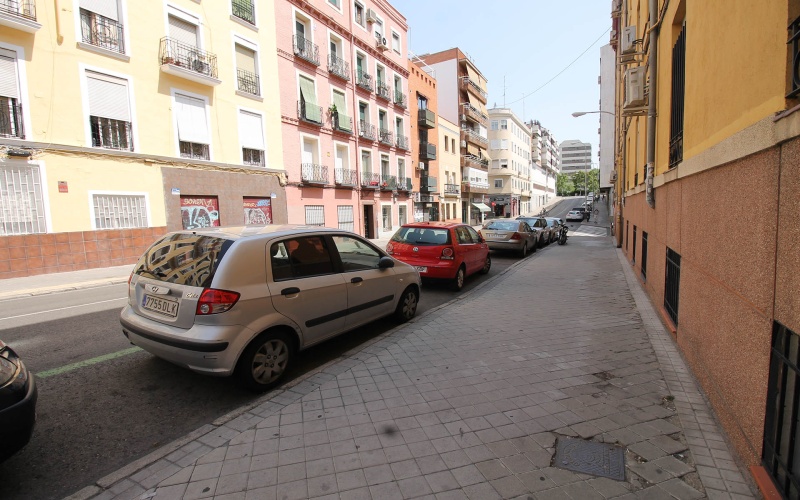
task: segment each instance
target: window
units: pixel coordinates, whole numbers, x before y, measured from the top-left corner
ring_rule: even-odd
[[[341,0],[328,0],[328,3],[337,8],[337,9],[341,9]]]
[[[333,115],[334,125],[336,129],[346,131],[352,131],[352,122],[351,118],[347,113],[346,97],[344,92],[337,89],[332,89],[332,100],[335,111]]]
[[[392,47],[393,51],[399,54],[401,53],[401,46],[400,35],[393,31],[392,34]]]
[[[370,246],[355,238],[346,236],[334,235],[332,239],[342,261],[343,269],[344,272],[357,271],[371,269],[378,269],[381,254]]]
[[[305,205],[305,225],[321,226],[325,226],[324,219],[324,206],[320,205]]]
[[[302,120],[318,124],[322,124],[322,109],[317,104],[315,89],[315,81],[303,75],[299,75],[299,88],[300,100],[299,105],[300,117]]]
[[[504,119],[500,121],[500,128],[503,130],[507,130],[508,128],[508,124],[507,120]]]
[[[46,233],[46,222],[43,190],[39,165],[18,165],[8,166],[0,165],[0,236]]]
[[[90,71],[86,72],[91,138],[93,147],[133,151],[133,142],[127,80],[122,79]]]
[[[362,27],[366,27],[365,13],[364,6],[358,2],[354,2],[354,19],[356,23]]]
[[[647,257],[648,245],[648,233],[644,231],[642,233],[642,239],[641,262],[641,274],[643,279],[646,280]]]
[[[95,194],[92,196],[93,202],[93,211],[94,225],[96,229],[111,229],[148,227],[146,195],[129,195]]]
[[[398,157],[397,162],[398,175],[399,179],[398,178],[398,183],[403,182],[406,177],[405,164],[405,160],[402,158]]]
[[[180,156],[185,158],[210,160],[210,140],[204,100],[177,93],[174,96],[174,110],[176,117],[178,132]]]
[[[112,51],[124,54],[125,52],[123,33],[123,26],[120,19],[117,0],[80,0],[79,7],[82,42],[88,44]]]
[[[679,287],[680,283],[680,264],[681,256],[676,252],[667,247],[666,264],[666,274],[665,285],[664,306],[670,318],[676,327],[678,324]]]
[[[255,15],[254,0],[232,0],[232,15],[252,25],[255,25]]]
[[[424,97],[418,94],[417,99],[418,97],[418,109],[421,110],[427,110],[427,98]]]
[[[239,115],[239,128],[240,140],[242,147],[242,161],[244,165],[259,166],[265,166],[265,147],[262,116],[251,112],[240,110]]]
[[[174,15],[168,14],[169,36],[175,43],[175,57],[179,58],[183,53],[199,46],[198,41],[198,32],[197,25],[180,18]]]
[[[633,227],[633,241],[632,256],[632,260],[635,264],[636,258],[636,249],[637,231],[637,227],[635,224]]]
[[[334,272],[333,265],[325,238],[318,236],[313,236],[286,240],[272,245],[270,249],[273,278],[276,281],[295,278],[300,278],[319,275],[330,274]]]
[[[342,230],[354,231],[354,213],[353,206],[338,206],[337,208],[338,228]]]
[[[391,206],[382,206],[382,231],[392,231],[392,211]]]
[[[257,96],[260,95],[260,83],[256,65],[256,51],[236,42],[235,49],[237,80],[237,90]]]
[[[361,155],[362,173],[372,173],[371,158],[371,152],[367,150],[362,150]]]
[[[14,137],[22,139],[25,138],[23,121],[22,116],[22,109],[20,105],[20,89],[18,84],[17,65],[17,52],[0,48],[0,137]]]
[[[445,152],[448,152],[449,150],[449,140],[447,136],[445,134],[444,138]]]
[[[502,188],[503,186],[503,179],[495,179],[494,187],[497,188]]]
[[[491,123],[491,130],[498,130],[498,125],[499,125],[497,120],[492,120]]]
[[[683,147],[684,109],[685,77],[686,26],[684,21],[681,32],[672,50],[672,82],[670,112],[670,132],[669,155],[669,167],[671,168],[682,161]]]
[[[506,159],[500,159],[499,162],[499,168],[503,169],[504,168],[508,168],[508,160]]]

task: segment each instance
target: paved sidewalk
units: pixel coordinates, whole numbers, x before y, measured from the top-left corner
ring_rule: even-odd
[[[602,234],[603,216],[598,224],[582,224],[564,246],[552,245],[517,263],[470,292],[399,327],[261,398],[251,407],[209,425],[76,493],[70,498],[125,499],[215,498],[219,499],[392,498],[483,499],[756,498],[748,476],[741,473],[696,382],[612,239]],[[608,443],[622,450],[624,481],[561,468],[587,458],[597,473],[608,473],[610,460],[585,451],[555,462],[554,451],[573,437],[579,446],[588,442]]]

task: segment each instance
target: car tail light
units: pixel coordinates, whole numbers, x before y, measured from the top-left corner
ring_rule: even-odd
[[[388,243],[386,247],[386,252],[391,255],[394,253],[393,245],[390,243]]]
[[[441,254],[440,259],[449,260],[453,260],[454,258],[454,252],[452,247],[446,247],[442,249],[442,253]]]
[[[240,293],[214,289],[205,289],[202,293],[198,301],[196,311],[196,315],[208,315],[226,312],[233,307],[240,297]]]
[[[510,240],[519,240],[521,239],[521,235],[517,232],[515,232],[510,238]]]

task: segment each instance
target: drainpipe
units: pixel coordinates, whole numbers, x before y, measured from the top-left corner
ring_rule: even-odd
[[[60,19],[60,12],[61,10],[59,4],[59,0],[54,0],[55,14],[55,23],[57,39],[57,42],[60,46],[63,42],[64,38],[61,32]]]
[[[648,53],[649,75],[648,118],[647,123],[647,159],[645,176],[646,194],[646,201],[651,208],[655,208],[655,201],[653,183],[655,155],[656,111],[657,69],[658,46],[659,30],[657,25],[658,21],[658,0],[649,0],[650,27],[651,27],[649,48]]]

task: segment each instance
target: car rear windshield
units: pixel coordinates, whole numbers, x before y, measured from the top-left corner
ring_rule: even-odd
[[[492,221],[485,227],[488,229],[500,230],[509,231],[517,231],[519,228],[519,222],[503,221]]]
[[[442,245],[451,244],[450,233],[448,229],[436,228],[402,227],[393,235],[391,241],[415,245]]]
[[[133,272],[138,275],[144,276],[166,282],[202,287],[209,286],[216,270],[233,241],[216,237],[182,233],[177,233],[166,236],[152,245],[139,260],[135,266]]]

